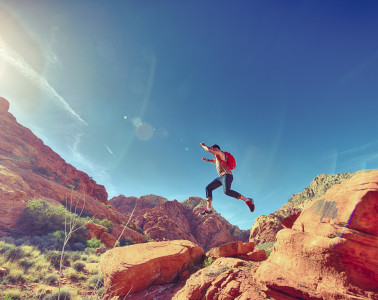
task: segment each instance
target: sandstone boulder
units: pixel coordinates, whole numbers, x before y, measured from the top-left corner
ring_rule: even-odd
[[[191,263],[199,262],[202,258],[204,253],[203,249],[189,241],[180,240],[180,241],[155,242],[115,248],[106,252],[103,256],[100,265],[102,274],[104,275],[104,282],[109,294],[121,296],[143,290],[154,284],[159,284],[170,283],[178,279],[181,273],[185,271]]]
[[[246,255],[248,253],[253,251],[254,249],[254,243],[250,242],[244,243],[241,241],[235,241],[237,242],[233,242],[222,245],[218,247],[213,248],[206,253],[206,257],[210,257],[214,260],[223,257],[234,257]]]
[[[252,261],[265,261],[267,258],[266,251],[264,250],[259,250],[248,254],[248,259]]]
[[[197,300],[198,299],[236,299],[241,300],[252,299],[256,300],[269,298],[260,290],[259,290],[253,280],[253,275],[258,265],[257,263],[247,262],[237,258],[219,258],[211,265],[198,271],[187,280],[185,286],[180,290],[176,294],[172,299],[176,300],[189,299]]]
[[[304,210],[295,222],[292,228],[279,231],[274,249],[268,260],[263,263],[255,275],[255,279],[265,284],[268,288],[266,292],[273,297],[278,297],[282,295],[289,295],[303,299],[378,299],[378,176],[378,171],[368,173],[361,173],[345,181],[341,184],[335,185],[323,196],[312,201]]]

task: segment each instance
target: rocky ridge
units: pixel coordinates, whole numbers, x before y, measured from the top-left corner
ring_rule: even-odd
[[[286,227],[284,221],[292,218],[294,222],[295,220],[306,206],[314,199],[322,196],[334,185],[339,184],[348,179],[358,174],[373,171],[371,170],[361,170],[361,171],[341,173],[339,174],[322,174],[315,177],[309,186],[304,189],[304,191],[292,195],[288,202],[275,212],[268,215],[269,216],[262,215],[257,218],[251,229],[250,236],[250,240],[254,241],[257,244],[261,244],[276,241],[277,232]]]
[[[110,203],[118,210],[124,213],[126,218],[130,218],[131,211],[135,210],[131,218],[130,224],[135,228],[142,231],[150,236],[154,241],[177,240],[185,239],[200,245],[206,250],[233,241],[248,241],[249,231],[245,230],[240,230],[238,226],[231,225],[228,221],[215,211],[213,214],[205,216],[198,215],[206,206],[206,200],[199,197],[191,197],[182,202],[176,200],[170,201],[162,197],[158,197],[153,195],[143,196],[141,198],[120,196],[110,199]]]

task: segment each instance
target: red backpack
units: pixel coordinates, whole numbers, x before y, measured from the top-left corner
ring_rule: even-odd
[[[235,169],[236,167],[236,162],[234,156],[228,152],[224,152],[224,153],[226,157],[226,161],[224,162],[223,160],[222,163],[223,163],[231,170]]]

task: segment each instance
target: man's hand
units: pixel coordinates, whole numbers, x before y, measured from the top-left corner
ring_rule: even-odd
[[[207,145],[204,143],[200,143],[200,147],[201,146],[203,147]]]
[[[204,157],[202,157],[202,160],[207,161],[208,161],[208,159]]]

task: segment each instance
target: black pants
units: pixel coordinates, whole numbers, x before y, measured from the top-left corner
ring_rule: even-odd
[[[233,179],[233,175],[229,174],[226,174],[222,176],[215,179],[209,184],[207,185],[206,190],[206,194],[207,198],[212,198],[212,191],[223,185],[223,189],[225,194],[232,197],[239,199],[241,195],[241,194],[233,190],[231,190],[231,186]]]

